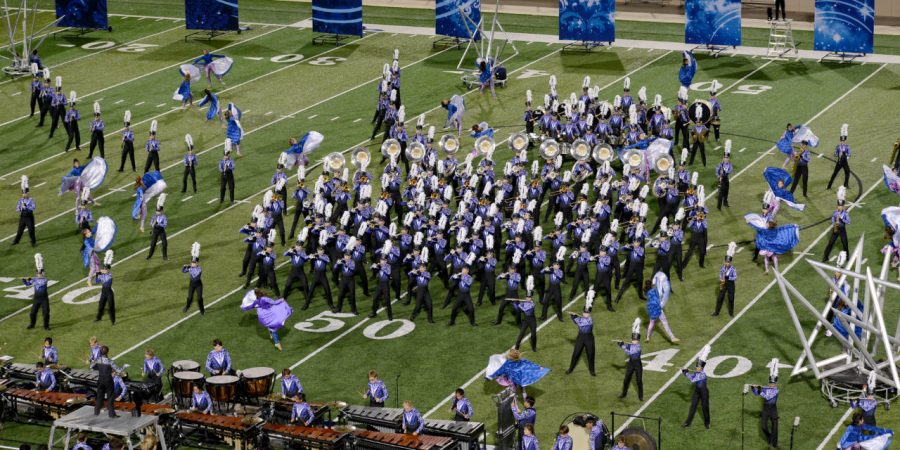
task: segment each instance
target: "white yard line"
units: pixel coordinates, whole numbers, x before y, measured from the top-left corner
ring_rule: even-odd
[[[722,328],[707,342],[707,345],[712,345],[762,298],[777,283],[774,279],[743,308]],[[641,415],[646,409],[651,404],[677,380],[682,377],[680,370],[676,370],[672,377],[643,404],[633,415]],[[807,254],[832,230],[828,228],[819,235],[803,252]],[[782,273],[783,276],[804,259],[800,257],[796,257],[785,269]],[[863,199],[875,189],[883,183],[880,179],[861,196],[859,200]],[[616,436],[634,420],[629,417],[615,432]],[[682,367],[685,368],[696,359],[699,354],[699,349],[698,353],[691,357]],[[852,204],[848,210],[852,210],[857,204]]]
[[[849,417],[854,410],[853,408],[848,408],[847,410],[815,450],[819,450],[834,449],[836,446],[836,444],[828,445],[830,441],[838,430],[842,427]]]

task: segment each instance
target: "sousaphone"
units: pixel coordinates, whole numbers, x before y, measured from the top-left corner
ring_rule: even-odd
[[[674,167],[674,159],[670,155],[666,154],[659,157],[655,160],[653,165],[656,172],[661,175],[666,175],[670,168]]]
[[[632,167],[643,167],[643,162],[644,156],[643,152],[635,149],[629,149],[623,156],[623,161],[628,164]]]
[[[400,142],[396,139],[388,139],[384,141],[381,147],[381,151],[383,155],[387,158],[396,160],[399,156],[402,148]]]
[[[588,159],[591,155],[591,148],[585,140],[581,139],[577,139],[571,144],[570,153],[574,159],[580,161]]]
[[[454,136],[450,135],[444,135],[440,140],[439,145],[442,150],[449,155],[456,153],[459,149],[459,143],[458,139]]]
[[[346,160],[343,154],[339,152],[333,152],[326,157],[325,165],[328,171],[336,175],[340,174],[346,164]]]
[[[508,140],[508,147],[512,150],[517,154],[523,150],[527,149],[530,142],[529,137],[525,133],[519,132],[511,135]]]
[[[361,147],[353,151],[351,158],[351,164],[359,170],[363,170],[367,167],[371,160],[371,156],[370,152],[367,148]]]
[[[406,151],[406,155],[408,160],[412,162],[419,162],[424,159],[426,153],[426,149],[424,145],[417,141],[408,145]]]
[[[481,155],[486,155],[491,152],[494,148],[495,144],[493,138],[489,136],[480,136],[475,142],[474,146],[476,151]]]
[[[540,150],[541,157],[547,160],[552,160],[556,158],[560,153],[561,149],[557,141],[553,139],[547,139],[541,143]]]
[[[594,147],[592,154],[593,158],[596,162],[601,164],[605,162],[612,162],[616,156],[614,151],[610,145],[604,144],[599,144]]]

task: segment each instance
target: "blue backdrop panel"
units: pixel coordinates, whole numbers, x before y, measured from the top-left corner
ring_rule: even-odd
[[[313,31],[320,33],[363,36],[362,11],[362,0],[313,0],[312,7]]]
[[[194,30],[204,30],[237,31],[239,28],[238,13],[238,0],[185,0],[186,28]]]
[[[107,4],[106,0],[56,0],[56,17],[63,19],[56,26],[64,27],[102,29],[108,28]]]
[[[814,34],[814,50],[837,52],[872,53],[873,49],[874,23],[874,0],[816,0],[815,5]]]
[[[615,41],[615,5],[614,0],[559,0],[559,39],[564,40],[607,42]]]
[[[481,4],[480,0],[436,0],[435,33],[439,35],[477,40],[480,38],[476,26],[481,18]],[[475,33],[474,37],[469,34],[473,32]]]
[[[685,43],[692,44],[728,46],[737,46],[741,44],[741,0],[687,0],[685,6],[686,15],[685,38]]]

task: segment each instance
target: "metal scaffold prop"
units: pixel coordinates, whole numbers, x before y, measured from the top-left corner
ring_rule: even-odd
[[[36,30],[36,22],[38,7],[38,1],[34,0],[30,9],[26,0],[21,0],[11,6],[8,0],[3,0],[8,38],[8,51],[10,55],[10,64],[3,68],[3,72],[11,76],[18,76],[31,74],[30,59],[31,52],[40,46],[49,34],[45,34],[35,43],[35,39],[44,31],[55,26],[63,18],[61,17]],[[20,35],[21,41],[16,40]]]
[[[485,31],[484,13],[476,24],[467,14],[461,14],[465,22],[466,27],[470,36],[481,36],[479,40],[469,40],[457,66],[457,70],[463,71],[462,79],[465,84],[469,86],[478,84],[480,70],[478,67],[481,61],[486,61],[493,70],[504,65],[511,59],[517,56],[519,52],[515,44],[503,27],[499,20],[499,14],[500,2],[497,0],[495,4],[495,10],[493,14],[489,30]],[[475,67],[465,65],[470,51],[476,52]]]

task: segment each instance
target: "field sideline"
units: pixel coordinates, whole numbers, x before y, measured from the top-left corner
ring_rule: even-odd
[[[511,347],[518,331],[508,318],[504,326],[489,326],[497,311],[489,303],[477,308],[478,328],[470,329],[463,319],[453,328],[446,326],[450,310],[439,310],[446,294],[439,282],[431,283],[437,324],[365,317],[372,303],[357,289],[360,316],[330,313],[319,294],[308,311],[300,311],[296,292],[288,300],[296,309],[282,333],[283,352],[276,351],[253,314],[239,312],[243,279],[236,278],[243,249],[237,232],[267,188],[278,154],[287,148],[287,140],[313,129],[326,135],[306,179],[318,177],[321,156],[365,146],[377,154],[381,140],[368,141],[380,66],[399,48],[403,77],[403,99],[409,119],[425,113],[427,123],[440,128],[447,114],[437,104],[454,93],[464,94],[468,109],[465,126],[484,120],[497,128],[495,161],[501,165],[512,156],[505,146],[506,137],[523,128],[521,117],[526,88],[543,98],[550,73],[558,76],[561,97],[580,88],[582,77],[589,74],[605,99],[620,93],[624,76],[673,105],[680,54],[669,50],[611,47],[587,55],[562,53],[556,44],[517,42],[521,54],[509,63],[510,81],[495,99],[461,87],[455,69],[461,53],[454,49],[432,49],[430,36],[375,31],[338,48],[309,45],[312,30],[273,24],[206,43],[183,43],[181,26],[172,20],[113,16],[114,33],[96,33],[49,48],[43,59],[81,99],[82,152],[63,154],[65,130],[47,140],[48,127],[34,128],[37,117],[27,118],[27,80],[0,81],[0,94],[9,106],[0,111],[0,201],[11,212],[0,217],[0,351],[26,363],[36,355],[44,331],[25,330],[30,294],[17,279],[33,272],[33,251],[42,252],[50,280],[52,333],[65,365],[81,367],[88,336],[98,335],[119,361],[138,366],[145,348],[155,348],[167,364],[176,359],[202,360],[213,336],[224,340],[238,367],[294,367],[313,401],[356,401],[368,369],[381,371],[395,400],[411,399],[429,417],[448,418],[449,393],[464,385],[476,409],[476,419],[495,427],[490,396],[500,388],[482,377],[487,357]],[[898,202],[880,183],[881,165],[887,162],[897,132],[889,115],[900,99],[900,66],[889,64],[819,64],[813,61],[785,62],[738,56],[714,59],[701,54],[692,98],[705,98],[709,81],[718,80],[723,108],[722,142],[707,145],[708,167],[694,164],[706,189],[710,212],[709,253],[703,270],[693,257],[684,282],[675,281],[667,316],[682,345],[671,346],[657,330],[645,350],[644,403],[631,391],[626,399],[618,400],[625,359],[609,340],[627,337],[633,317],[647,318],[644,306],[630,290],[612,314],[595,307],[598,377],[590,377],[582,361],[572,375],[565,375],[575,334],[574,325],[550,319],[540,324],[537,352],[525,356],[551,369],[550,375],[527,391],[538,399],[538,437],[548,449],[562,417],[574,411],[592,411],[608,419],[609,412],[662,416],[665,447],[740,448],[741,385],[765,382],[771,357],[793,364],[801,350],[773,280],[751,261],[753,233],[741,216],[758,210],[764,187],[763,168],[782,164],[783,158],[772,146],[787,122],[808,124],[822,140],[811,168],[806,212],[782,211],[780,221],[803,226],[799,251],[779,259],[783,274],[813,299],[825,292],[805,258],[821,259],[835,196],[824,188],[832,169],[831,155],[841,123],[850,123],[852,224],[849,230],[851,246],[864,234],[869,265],[879,266],[882,241],[880,209]],[[57,196],[58,179],[68,171],[73,157],[86,159],[88,114],[94,101],[100,101],[106,123],[106,155],[111,171],[95,195],[100,201],[93,214],[110,216],[118,223],[114,269],[118,324],[93,323],[99,290],[85,287],[86,270],[81,268],[71,194]],[[170,97],[178,82],[177,67],[207,48],[230,55],[236,62],[224,85],[213,84],[223,102],[234,101],[244,112],[244,157],[236,160],[236,203],[219,205],[217,171],[225,130],[204,120],[205,111],[181,111]],[[145,260],[149,239],[130,218],[134,173],[119,173],[119,131],[124,110],[132,111],[138,171],[144,166],[143,145],[151,120],[158,120],[162,149],[160,165],[168,183],[169,261]],[[830,409],[810,375],[790,379],[783,369],[780,398],[782,447],[786,446],[793,416],[803,418],[795,437],[796,448],[832,448],[843,429],[826,441],[833,428],[846,418],[844,409]],[[690,398],[690,387],[677,373],[709,342],[718,361],[711,371],[713,429],[681,429]],[[718,268],[731,239],[742,247],[734,261],[739,273],[735,318],[710,318],[716,294]],[[34,251],[25,242],[10,246],[18,219],[11,211],[19,195],[18,181],[21,174],[29,175],[36,203],[38,246]],[[181,313],[188,281],[180,271],[195,240],[202,244],[207,315]],[[723,140],[732,139],[735,168],[728,209],[715,210],[715,164],[721,159]],[[191,133],[199,154],[198,193],[180,193],[184,133]],[[10,423],[0,429],[0,445],[46,441],[47,429]],[[748,398],[744,438],[747,448],[762,448],[758,402]],[[878,410],[879,426],[900,428],[898,412]],[[566,310],[579,310],[583,293],[569,297],[569,284],[564,286]],[[396,320],[409,318],[406,298],[393,305]],[[288,268],[280,257],[278,279],[284,284]],[[886,304],[886,314],[900,314],[897,304]],[[205,82],[193,90],[197,101]]]

